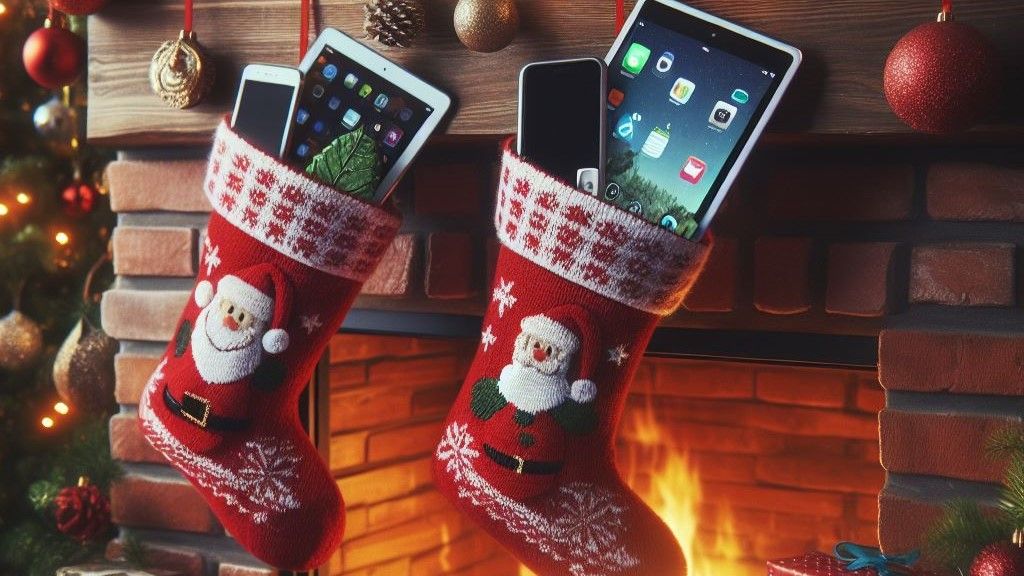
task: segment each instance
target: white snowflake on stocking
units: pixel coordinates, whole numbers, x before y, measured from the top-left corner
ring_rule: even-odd
[[[495,343],[497,339],[492,330],[492,325],[488,325],[485,330],[481,332],[481,343],[485,352],[488,351],[489,347]]]
[[[619,505],[614,493],[595,486],[578,483],[573,483],[559,488],[561,497],[557,503],[553,525],[561,541],[568,543],[572,555],[582,559],[590,558],[612,548],[617,542],[625,528],[623,520],[624,507]]]
[[[497,302],[499,318],[501,318],[507,309],[511,309],[518,299],[512,293],[514,282],[506,282],[503,278],[499,278],[499,286],[493,290],[492,301]]]
[[[470,447],[474,437],[468,433],[468,424],[453,423],[446,429],[445,433],[436,450],[436,456],[443,461],[447,461],[447,471],[451,473],[456,480],[460,480],[464,469],[472,466],[471,461],[479,456],[480,452]]]
[[[629,357],[629,353],[627,353],[625,345],[621,345],[607,350],[607,357],[608,361],[613,363],[617,366],[621,366],[624,361]]]
[[[221,263],[221,259],[219,256],[219,246],[214,246],[209,236],[206,236],[204,240],[204,263],[207,269],[207,276],[211,275],[214,269],[216,269]]]
[[[270,437],[245,442],[245,451],[242,455],[243,465],[238,471],[238,480],[245,493],[253,503],[279,512],[298,508],[299,504],[290,484],[296,474],[295,468],[300,459],[291,444],[277,445]]]
[[[305,316],[305,315],[301,317],[301,321],[302,327],[307,331],[307,335],[311,335],[314,331],[322,326],[322,323],[319,318],[319,315],[313,314],[315,315]]]

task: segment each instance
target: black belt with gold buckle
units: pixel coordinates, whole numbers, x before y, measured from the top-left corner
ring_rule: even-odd
[[[557,474],[563,468],[563,463],[550,461],[537,461],[525,460],[518,456],[507,454],[498,450],[487,444],[484,444],[484,451],[490,459],[499,465],[514,471],[516,474],[548,475]]]
[[[211,414],[210,404],[208,400],[190,392],[186,391],[181,402],[175,399],[165,384],[163,396],[165,404],[172,413],[205,429],[224,432],[244,430],[249,424],[248,420],[223,417]]]

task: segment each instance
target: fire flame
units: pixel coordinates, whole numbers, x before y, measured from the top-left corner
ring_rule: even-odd
[[[626,475],[625,480],[668,526],[681,546],[688,563],[688,576],[737,576],[748,572],[741,561],[745,553],[735,533],[733,513],[728,506],[720,506],[714,519],[702,519],[703,488],[699,471],[686,449],[679,446],[675,438],[657,423],[649,395],[645,409],[633,412],[631,421],[623,428],[631,442],[620,463]]]

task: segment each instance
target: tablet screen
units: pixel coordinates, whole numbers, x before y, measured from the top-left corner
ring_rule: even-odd
[[[790,55],[651,1],[639,15],[609,63],[607,175],[606,199],[687,238],[697,231],[699,222],[792,61]]]
[[[432,107],[329,46],[325,46],[307,73],[302,92],[299,99],[288,157],[295,165],[305,167],[314,156],[338,137],[360,127],[378,142],[384,175],[390,170],[427,119],[434,111]]]

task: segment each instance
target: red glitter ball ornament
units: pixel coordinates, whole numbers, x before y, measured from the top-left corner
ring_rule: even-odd
[[[93,210],[99,193],[95,186],[77,179],[62,190],[61,199],[65,210],[70,216],[79,217],[89,213]]]
[[[966,130],[994,108],[998,98],[1000,82],[1000,69],[996,52],[986,38],[975,27],[945,19],[943,13],[938,22],[927,23],[914,28],[897,42],[887,59],[884,75],[884,93],[894,113],[913,129],[934,134],[945,134]]]
[[[970,568],[970,576],[1019,576],[1024,575],[1024,548],[1010,542],[1005,541],[991,544],[983,549],[974,559]]]
[[[62,489],[54,499],[55,515],[57,529],[61,532],[80,542],[87,542],[105,534],[109,530],[111,522],[109,501],[96,486],[88,483],[88,479],[79,479],[79,485]]]
[[[87,15],[95,13],[104,7],[108,0],[50,0],[53,8],[65,13],[75,15]]]
[[[81,74],[84,68],[86,56],[86,46],[84,40],[76,34],[66,29],[57,27],[45,27],[37,30],[28,37],[23,48],[23,63],[28,74],[40,86],[50,89],[58,89],[75,81]]]

